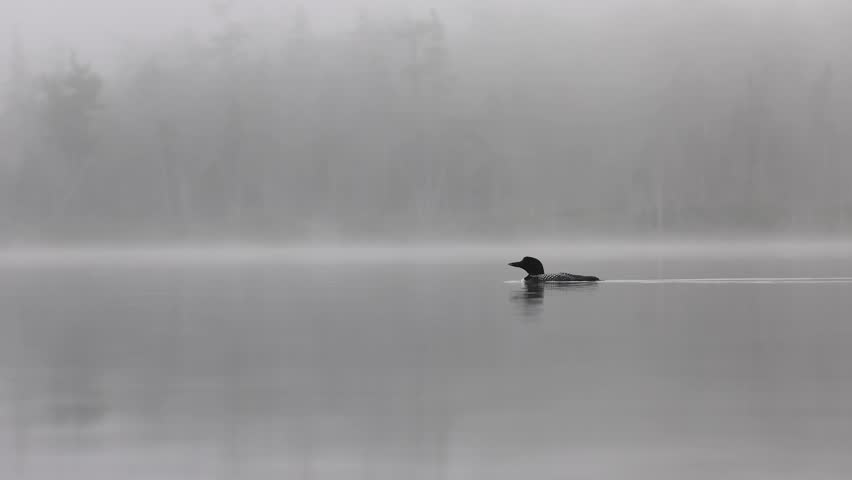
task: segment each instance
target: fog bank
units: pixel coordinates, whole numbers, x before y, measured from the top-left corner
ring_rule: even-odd
[[[852,223],[850,141],[842,126],[852,124],[852,96],[848,87],[851,8],[847,2],[619,1],[602,2],[467,2],[447,4],[324,2],[303,6],[278,2],[146,3],[146,8],[91,1],[50,7],[42,2],[12,2],[6,8],[15,25],[0,47],[0,237],[4,242],[195,241],[297,242],[487,240],[644,235],[813,235],[847,233]]]

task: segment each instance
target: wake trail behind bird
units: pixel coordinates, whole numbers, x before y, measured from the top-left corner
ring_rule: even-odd
[[[852,284],[852,277],[744,277],[740,278],[734,277],[728,277],[726,278],[674,278],[652,279],[613,279],[601,280],[595,283],[608,284],[702,284],[706,285],[727,284]],[[508,281],[505,283],[523,283],[523,279],[514,281]],[[581,282],[552,282],[555,283],[583,283]]]

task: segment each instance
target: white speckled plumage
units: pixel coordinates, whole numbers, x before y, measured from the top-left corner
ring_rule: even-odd
[[[561,272],[557,273],[534,275],[529,275],[524,279],[528,281],[553,282],[576,282],[597,281],[598,279],[594,277],[570,274],[570,273]]]

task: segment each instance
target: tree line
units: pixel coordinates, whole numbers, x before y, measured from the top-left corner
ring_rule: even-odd
[[[786,17],[774,30],[757,33],[734,12],[718,5],[707,11],[671,16],[669,23],[635,23],[589,33],[579,25],[537,19],[536,29],[523,26],[530,18],[487,16],[454,32],[434,9],[409,20],[380,20],[363,13],[343,32],[317,33],[303,9],[280,21],[277,41],[253,38],[253,31],[220,10],[213,32],[179,32],[156,45],[130,48],[115,65],[98,66],[71,52],[52,65],[34,65],[21,41],[12,41],[0,107],[0,203],[0,236],[4,241],[131,240],[210,239],[272,241],[375,239],[440,239],[475,236],[500,239],[531,234],[739,230],[754,231],[839,230],[852,226],[852,199],[847,193],[852,167],[848,163],[849,140],[842,130],[852,113],[845,66],[831,44],[789,34],[805,27]]]

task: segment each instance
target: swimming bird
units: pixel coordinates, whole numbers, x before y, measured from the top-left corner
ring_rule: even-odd
[[[528,282],[596,282],[600,280],[597,276],[593,276],[579,275],[561,272],[560,273],[550,274],[545,273],[541,262],[535,258],[526,256],[521,261],[510,263],[507,265],[524,269],[529,274],[523,279]]]

